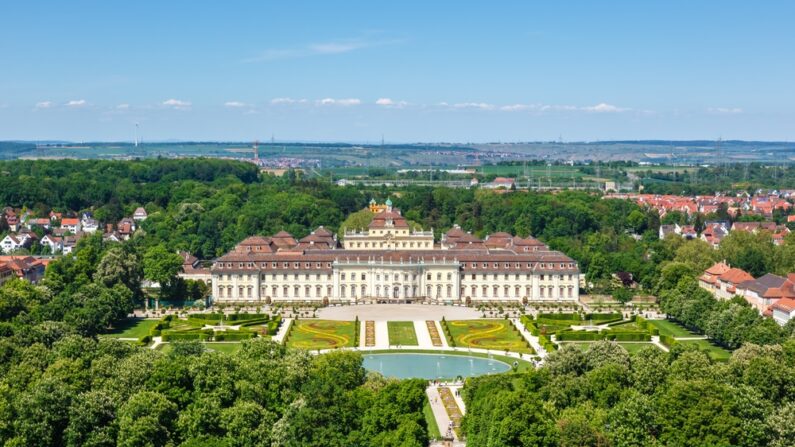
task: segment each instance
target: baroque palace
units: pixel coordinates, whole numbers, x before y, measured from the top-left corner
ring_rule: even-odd
[[[521,238],[505,233],[495,233],[482,240],[456,227],[444,234],[439,244],[434,242],[433,231],[414,230],[388,199],[385,205],[369,204],[374,216],[366,231],[345,231],[341,243],[333,233],[321,227],[299,241],[284,230],[270,237],[252,236],[239,243],[233,250],[216,260],[212,267],[212,294],[214,302],[239,303],[311,302],[324,303],[403,302],[421,301],[443,303],[488,301],[493,302],[576,301],[579,293],[579,268],[574,260],[531,237]]]

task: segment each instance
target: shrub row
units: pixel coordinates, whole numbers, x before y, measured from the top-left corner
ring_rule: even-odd
[[[191,340],[196,340],[207,341],[213,337],[203,332],[175,332],[173,333],[167,333],[162,335],[163,341]]]
[[[447,338],[448,344],[451,347],[456,347],[456,344],[448,326],[448,324],[444,317],[443,317],[441,321],[441,325],[446,338]]]
[[[584,315],[583,320],[597,320],[601,322],[608,321],[622,320],[624,316],[620,313],[589,313]]]
[[[660,335],[660,342],[664,345],[669,348],[671,348],[678,343],[675,339],[674,337],[665,335]]]
[[[357,314],[355,318],[354,327],[354,339],[353,346],[358,348],[359,344],[360,332],[360,321]]]
[[[538,320],[544,319],[551,320],[557,320],[578,321],[582,321],[580,314],[576,313],[538,313]]]
[[[250,332],[228,332],[224,333],[219,333],[214,335],[213,338],[214,341],[237,341],[249,339],[256,337],[256,333]]]
[[[603,340],[626,341],[650,341],[651,337],[649,333],[645,332],[631,331],[602,331],[598,332],[580,331],[561,331],[556,333],[556,339],[559,341],[592,341]]]

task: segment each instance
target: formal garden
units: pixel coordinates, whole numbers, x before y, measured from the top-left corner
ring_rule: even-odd
[[[295,320],[288,334],[285,342],[288,347],[298,348],[312,350],[319,350],[352,347],[356,347],[358,340],[358,330],[359,326],[358,321],[314,320]]]
[[[409,321],[387,321],[389,340],[390,345],[411,346],[417,346],[418,342],[416,333],[413,322]]]
[[[501,351],[508,351],[526,354],[535,354],[534,350],[522,336],[514,325],[507,319],[485,319],[481,320],[464,320],[450,321],[442,320],[442,327],[450,347],[457,347],[487,349]]]

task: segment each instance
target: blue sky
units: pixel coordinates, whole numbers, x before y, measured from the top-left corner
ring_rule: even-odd
[[[439,1],[251,2],[155,1],[76,1],[3,2],[0,12],[0,139],[132,140],[136,121],[144,139],[233,140],[259,139],[376,142],[384,135],[387,142],[450,141],[454,142],[635,139],[734,139],[795,140],[795,34],[792,30],[795,2],[787,1],[550,1],[483,2]]]

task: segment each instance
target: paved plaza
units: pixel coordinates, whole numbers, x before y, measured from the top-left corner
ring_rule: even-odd
[[[474,309],[461,306],[426,305],[420,304],[368,304],[364,305],[351,305],[326,307],[318,310],[318,319],[352,321],[357,315],[360,321],[370,320],[375,321],[392,321],[441,320],[444,316],[445,320],[459,320],[476,319],[481,317],[481,313]]]

